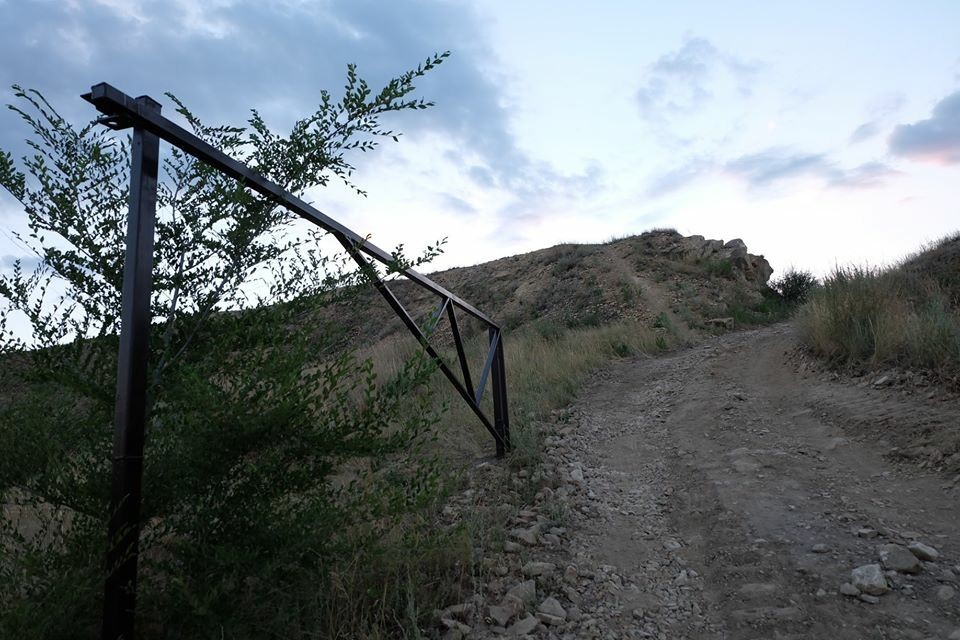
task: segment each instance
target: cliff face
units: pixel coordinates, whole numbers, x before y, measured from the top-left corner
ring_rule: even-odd
[[[698,263],[708,263],[712,261],[729,261],[734,271],[743,278],[759,285],[766,284],[774,270],[763,255],[756,255],[749,253],[746,244],[740,239],[733,239],[726,242],[722,240],[706,239],[701,235],[685,236],[675,232],[666,231],[642,234],[639,238],[649,250],[668,259]]]

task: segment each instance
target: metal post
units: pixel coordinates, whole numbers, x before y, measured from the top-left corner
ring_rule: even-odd
[[[492,364],[492,385],[494,412],[494,422],[495,428],[500,437],[496,444],[496,451],[497,457],[503,457],[511,448],[509,428],[509,418],[507,404],[506,379],[502,333],[498,330],[490,329],[490,335],[491,345],[496,338],[495,354]]]
[[[147,370],[151,321],[150,309],[159,152],[159,137],[136,126],[133,131],[130,200],[122,292],[121,329],[118,363],[113,449],[111,515],[109,525],[102,640],[134,640],[134,632],[143,453],[146,416]],[[146,95],[135,100],[141,110],[159,113],[161,105]]]

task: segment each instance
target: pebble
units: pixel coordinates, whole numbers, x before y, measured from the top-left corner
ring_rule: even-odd
[[[843,595],[852,597],[856,597],[860,595],[860,590],[851,583],[846,582],[840,585],[839,592]]]
[[[859,600],[871,604],[877,604],[880,602],[880,598],[866,593],[861,593],[859,596]]]
[[[880,547],[879,553],[882,564],[887,569],[904,573],[909,573],[913,574],[918,573],[922,570],[922,565],[916,556],[901,545],[893,544],[887,544]]]
[[[890,588],[879,564],[870,564],[855,568],[851,573],[851,584],[860,591],[872,595],[882,595],[889,592]]]
[[[939,558],[939,553],[935,548],[918,541],[914,541],[908,544],[907,549],[920,560],[933,562]]]
[[[567,617],[567,612],[557,600],[552,597],[547,597],[540,605],[537,609],[536,617],[545,624],[553,626],[558,626],[564,623]]]
[[[531,605],[536,601],[536,583],[531,580],[527,580],[520,583],[508,590],[507,595],[515,598],[521,602]]]
[[[955,595],[955,591],[953,587],[946,585],[937,588],[936,595],[939,600],[945,602],[951,600]]]
[[[532,615],[529,615],[524,618],[519,620],[509,627],[507,631],[510,635],[519,636],[531,633],[536,629],[539,624],[539,620]]]
[[[821,543],[812,546],[810,550],[814,553],[822,554],[830,552],[830,547],[828,545]]]

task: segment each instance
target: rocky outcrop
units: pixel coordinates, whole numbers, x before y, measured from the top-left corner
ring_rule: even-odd
[[[657,231],[643,234],[642,237],[647,247],[654,253],[662,255],[670,259],[694,262],[729,261],[734,273],[750,281],[765,285],[774,271],[768,261],[761,255],[750,254],[744,242],[740,239],[735,239],[725,242],[721,240],[707,239],[703,236],[697,235],[686,237],[674,231]]]

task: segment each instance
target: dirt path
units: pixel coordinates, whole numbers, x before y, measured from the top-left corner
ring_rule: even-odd
[[[882,456],[891,446],[879,435],[888,430],[936,423],[960,425],[960,407],[798,374],[784,356],[794,345],[788,326],[730,334],[671,356],[620,364],[589,384],[575,408],[572,420],[547,439],[547,456],[563,481],[542,500],[560,502],[566,509],[562,544],[524,548],[522,564],[534,560],[558,566],[553,581],[537,577],[538,600],[551,593],[567,613],[566,621],[540,625],[532,636],[564,638],[960,638],[960,487],[944,476],[896,466]],[[923,563],[919,574],[886,571],[891,591],[876,598],[841,595],[839,589],[857,566],[880,563],[880,546],[920,541],[939,550],[938,560]]]

